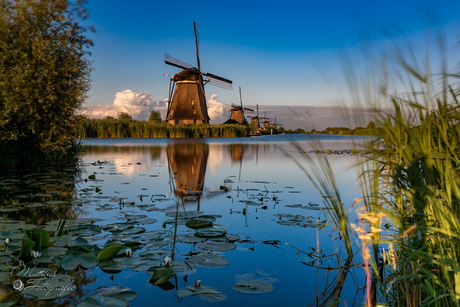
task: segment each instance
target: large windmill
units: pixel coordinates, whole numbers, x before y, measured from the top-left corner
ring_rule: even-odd
[[[264,120],[264,122],[270,118],[263,117],[259,117],[258,107],[258,103],[256,106],[257,111],[256,116],[250,117],[248,117],[252,119],[251,120],[250,126],[254,129],[259,129],[260,127],[260,120]]]
[[[228,89],[232,89],[232,81],[209,73],[203,73],[200,68],[199,45],[199,25],[194,22],[195,41],[197,62],[197,67],[174,58],[165,53],[165,63],[183,69],[182,71],[175,75],[172,79],[172,86],[170,91],[169,100],[170,102],[168,108],[166,119],[169,123],[176,125],[197,124],[208,124],[210,119],[208,115],[204,87],[208,83],[220,87]]]
[[[249,112],[254,112],[254,110],[247,108],[243,107],[241,91],[241,87],[239,87],[240,102],[239,106],[232,103],[232,107],[230,110],[230,119],[223,123],[226,124],[239,124],[241,125],[246,124],[247,126],[246,120],[244,114],[244,110],[251,111]]]

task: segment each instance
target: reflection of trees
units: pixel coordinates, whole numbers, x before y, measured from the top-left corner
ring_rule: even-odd
[[[53,177],[51,182],[49,179],[39,179],[39,176],[48,175],[50,173],[45,173],[38,175],[38,179],[28,178],[16,183],[13,189],[0,191],[0,206],[8,208],[23,208],[36,203],[43,204],[49,201],[63,201],[67,202],[72,199],[76,192],[74,183],[64,184],[62,183],[77,175],[74,173],[68,173],[51,173]],[[42,225],[50,221],[65,218],[69,218],[73,212],[79,210],[68,204],[62,204],[58,205],[51,205],[47,207],[31,207],[11,212],[6,214],[9,219],[19,220],[38,225]],[[51,197],[29,197],[39,193],[47,195],[51,195]]]
[[[193,144],[170,144],[167,148],[167,154],[169,167],[175,180],[175,194],[181,196],[187,196],[192,195],[201,197],[201,194],[195,194],[189,190],[198,191],[203,191],[203,188],[209,151],[209,145],[202,143],[195,143]]]

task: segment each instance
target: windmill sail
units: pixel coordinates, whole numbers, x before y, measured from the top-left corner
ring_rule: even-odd
[[[196,49],[197,67],[177,59],[165,53],[165,63],[169,65],[183,69],[180,73],[176,74],[172,79],[175,84],[175,89],[170,94],[169,100],[171,101],[166,120],[170,123],[175,125],[186,124],[208,124],[210,119],[208,115],[204,87],[205,84],[210,84],[227,89],[232,89],[232,81],[210,73],[201,73],[201,64],[199,50],[199,32],[200,26],[194,22],[195,45]]]

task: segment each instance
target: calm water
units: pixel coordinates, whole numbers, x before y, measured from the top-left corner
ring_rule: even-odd
[[[72,200],[72,204],[61,204],[51,207],[4,211],[4,217],[20,220],[43,227],[48,222],[80,213],[79,218],[92,218],[98,226],[135,220],[150,221],[138,226],[143,228],[142,233],[165,232],[160,239],[143,241],[139,249],[134,249],[134,259],[149,250],[171,250],[174,223],[170,223],[180,198],[179,212],[202,211],[201,215],[214,215],[213,226],[227,231],[236,246],[224,246],[228,251],[212,251],[213,257],[226,257],[225,267],[199,262],[196,267],[177,273],[170,280],[172,289],[164,289],[148,282],[151,276],[144,270],[127,269],[104,272],[101,268],[79,269],[75,272],[61,271],[78,279],[76,292],[58,302],[74,305],[103,287],[128,287],[138,295],[129,306],[194,306],[209,305],[208,301],[197,296],[180,298],[176,292],[201,280],[201,285],[215,288],[227,298],[213,303],[220,306],[304,306],[315,303],[316,296],[333,284],[338,272],[321,270],[307,266],[299,261],[312,262],[312,258],[305,255],[319,247],[325,255],[340,254],[343,246],[326,213],[320,210],[323,206],[320,197],[303,171],[294,161],[299,161],[308,171],[308,166],[293,146],[287,135],[250,138],[181,140],[163,139],[89,139],[83,141],[85,151],[80,164],[81,172],[71,178],[72,182],[48,189],[68,189],[57,198],[66,201]],[[332,155],[328,157],[336,174],[345,204],[349,206],[358,195],[356,174],[350,167],[356,158],[349,155]],[[344,300],[361,302],[364,292],[356,288],[364,285],[363,270],[358,269],[348,272],[341,295]],[[175,259],[193,262],[193,255],[203,253],[210,245],[177,241]],[[271,284],[273,291],[256,295],[237,292],[232,288],[238,281],[256,280]],[[11,289],[11,285],[6,283],[2,285],[5,301],[14,301],[33,306],[37,301],[27,300]],[[349,147],[343,136],[322,136],[324,148],[343,149]],[[85,234],[90,241],[101,246],[112,238],[109,228],[100,233]],[[177,227],[177,235],[194,234],[195,230],[182,224]],[[312,149],[308,138],[294,136],[307,152]],[[332,256],[318,265],[324,266],[337,266]],[[137,238],[135,233],[121,233],[116,239]],[[221,238],[208,238],[207,242],[229,241]],[[319,233],[316,227],[328,223]],[[86,179],[94,173],[96,180]],[[23,187],[22,194],[30,191]]]

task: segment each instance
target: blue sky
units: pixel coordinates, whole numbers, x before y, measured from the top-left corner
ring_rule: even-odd
[[[336,57],[342,50],[353,54],[363,40],[362,34],[366,31],[371,34],[369,39],[380,44],[400,38],[402,33],[409,38],[416,40],[424,40],[428,26],[444,28],[451,37],[457,39],[460,1],[344,1],[214,1],[148,1],[90,0],[88,5],[90,16],[88,23],[95,26],[97,32],[89,35],[95,42],[90,59],[93,63],[92,86],[86,105],[112,104],[116,94],[129,89],[135,92],[152,94],[151,99],[159,101],[168,97],[169,79],[162,74],[175,74],[179,70],[164,63],[164,52],[191,64],[196,64],[193,30],[193,22],[200,24],[200,50],[202,71],[213,73],[232,80],[234,90],[230,91],[206,85],[207,98],[216,93],[218,101],[227,104],[238,102],[238,86],[242,87],[244,103],[248,105],[290,105],[323,106],[332,102],[336,94],[320,72],[333,73],[336,68]]]

